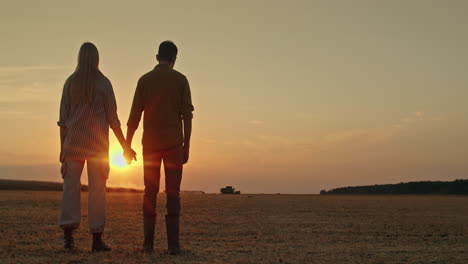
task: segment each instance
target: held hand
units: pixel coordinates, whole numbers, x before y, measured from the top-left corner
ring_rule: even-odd
[[[183,146],[182,150],[182,154],[183,164],[186,164],[188,162],[189,158],[189,146]]]
[[[136,154],[136,153],[133,149],[129,148],[127,149],[125,149],[123,155],[127,163],[128,164],[130,165],[132,161],[133,160],[137,161]]]

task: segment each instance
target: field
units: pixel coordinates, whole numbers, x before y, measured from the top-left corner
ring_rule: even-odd
[[[87,263],[468,263],[468,196],[355,196],[281,195],[225,195],[184,193],[182,197],[181,242],[185,250],[182,256],[168,256],[162,253],[166,247],[163,217],[165,200],[162,194],[159,199],[158,231],[155,254],[147,255],[136,252],[142,241],[141,193],[108,193],[108,218],[105,239],[114,249],[109,253],[90,254],[91,241],[87,229],[87,193],[82,193],[82,224],[76,235],[77,250],[68,253],[62,249],[62,232],[57,226],[61,192],[29,191],[0,191],[0,263],[68,263],[72,264]]]

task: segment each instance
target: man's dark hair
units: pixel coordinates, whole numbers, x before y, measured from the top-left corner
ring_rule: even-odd
[[[163,41],[159,46],[158,54],[159,60],[174,61],[177,55],[178,51],[178,50],[175,44],[171,41]]]

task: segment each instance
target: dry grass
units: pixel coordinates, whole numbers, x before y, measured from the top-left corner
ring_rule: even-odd
[[[164,217],[164,196],[160,195],[156,254],[144,255],[135,251],[142,241],[141,194],[119,193],[108,193],[108,221],[105,240],[114,247],[111,253],[90,254],[89,250],[91,241],[87,232],[86,193],[83,193],[82,224],[76,238],[78,249],[71,253],[62,250],[62,234],[57,225],[61,192],[50,192],[0,191],[0,235],[1,263],[208,263],[468,263],[468,197],[442,196],[336,196],[294,195],[217,195],[183,194],[183,213],[181,227],[181,241],[186,251],[182,256],[167,256],[162,253],[165,248]]]

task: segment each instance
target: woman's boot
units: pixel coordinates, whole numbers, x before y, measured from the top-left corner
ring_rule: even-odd
[[[93,239],[92,248],[92,252],[98,252],[111,251],[111,248],[102,241],[102,233],[93,233]]]
[[[63,229],[64,231],[64,248],[67,249],[73,249],[74,247],[73,229],[74,228],[67,227]]]

